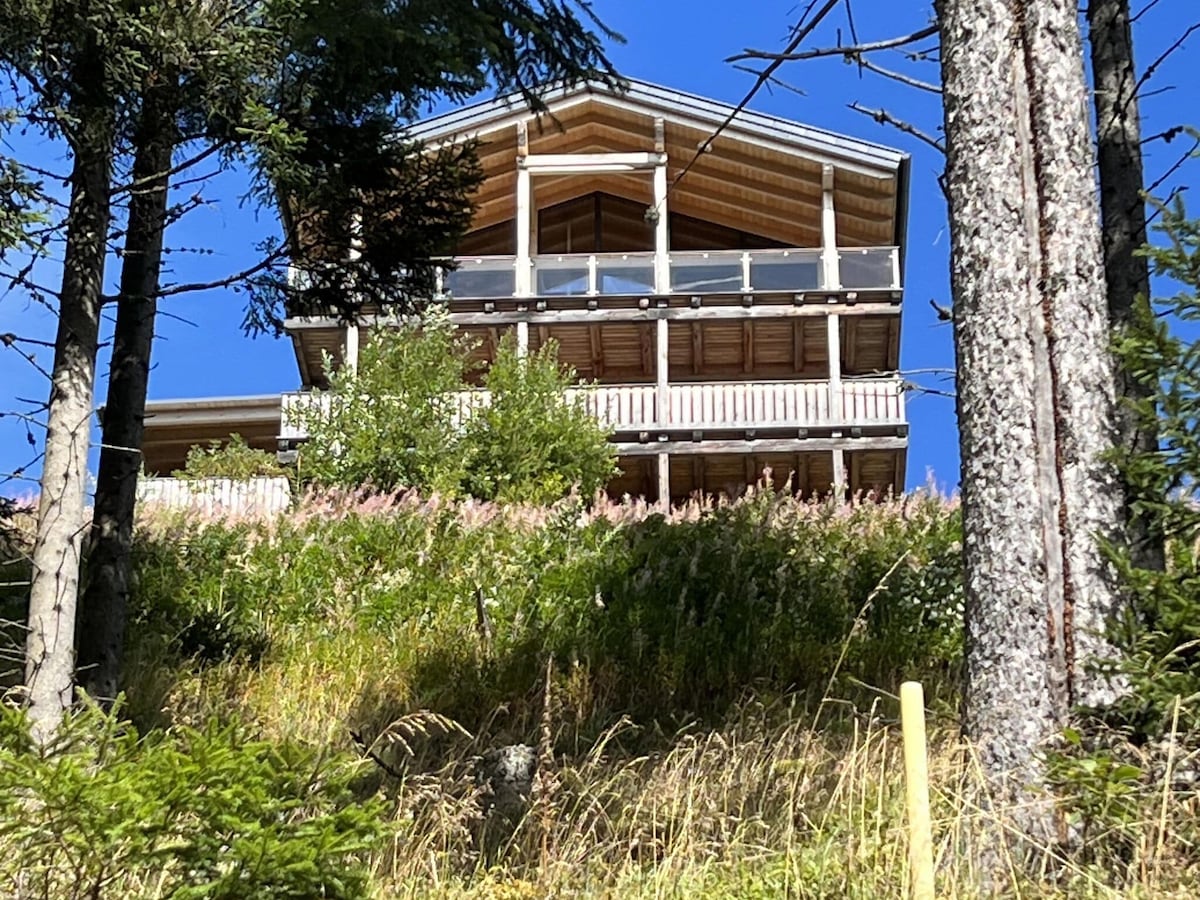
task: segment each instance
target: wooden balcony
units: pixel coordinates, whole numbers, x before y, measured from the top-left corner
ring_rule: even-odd
[[[895,434],[906,425],[902,382],[896,377],[843,381],[833,386],[827,381],[785,382],[738,382],[695,384],[669,384],[663,391],[658,385],[613,385],[580,387],[571,392],[582,398],[589,412],[612,431],[627,453],[638,441],[693,440],[706,436],[769,434],[795,441],[801,432],[811,431],[831,435],[856,429]],[[302,441],[308,436],[297,422],[294,410],[311,403],[329,404],[329,394],[298,392],[283,395],[280,441]],[[466,417],[472,410],[488,403],[489,395],[484,389],[458,393],[459,416]],[[655,444],[648,442],[646,452],[657,452]]]

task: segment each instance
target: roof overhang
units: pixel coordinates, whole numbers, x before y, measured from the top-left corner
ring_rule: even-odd
[[[539,161],[533,184],[534,199],[539,210],[599,191],[650,206],[653,166],[634,163],[666,151],[671,213],[725,226],[789,246],[819,247],[824,172],[831,168],[839,243],[845,246],[891,246],[902,233],[908,154],[881,145],[639,81],[628,81],[623,91],[592,83],[552,90],[542,97],[547,111],[534,115],[519,96],[502,97],[438,116],[412,126],[406,135],[431,145],[475,139],[485,181],[472,199],[475,209],[472,232],[509,222],[515,215],[518,123],[527,123],[529,159]],[[572,172],[569,166],[544,166],[545,162],[600,152],[622,164],[607,172]]]
[[[748,110],[738,110],[732,105],[638,80],[625,79],[622,91],[597,82],[553,89],[541,98],[547,110],[542,117],[552,129],[554,118],[576,104],[597,100],[612,107],[656,115],[673,122],[692,125],[709,132],[723,126],[722,137],[755,141],[792,153],[800,153],[811,159],[874,176],[895,174],[908,155],[892,148],[782,118]],[[407,136],[428,143],[465,138],[480,138],[515,126],[517,122],[534,118],[520,94],[510,94],[427,119],[407,129]]]

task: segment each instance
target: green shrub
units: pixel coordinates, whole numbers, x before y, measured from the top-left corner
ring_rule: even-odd
[[[471,356],[473,348],[444,317],[433,312],[424,320],[374,335],[362,349],[356,373],[345,370],[331,374],[327,410],[315,404],[298,412],[310,438],[300,449],[298,467],[302,477],[320,486],[356,489],[367,485],[380,492],[408,489],[453,496],[465,494],[483,499],[542,503],[556,500],[576,489],[590,497],[615,473],[614,456],[605,432],[567,392],[576,380],[573,372],[560,368],[553,343],[522,359],[511,336],[502,340],[496,362],[481,376],[491,395],[489,404],[464,416],[459,403],[480,368]]]
[[[194,446],[188,451],[184,469],[173,472],[173,477],[187,479],[224,478],[240,480],[263,476],[272,477],[284,476],[288,473],[278,462],[274,455],[266,451],[250,447],[240,435],[234,433],[226,444],[214,440],[209,447]]]
[[[415,487],[430,492],[456,493],[465,473],[460,434],[455,424],[456,402],[454,393],[462,389],[471,370],[470,345],[445,318],[431,317],[422,323],[374,333],[361,348],[357,370],[342,369],[330,374],[329,409],[321,409],[315,404],[299,410],[299,422],[310,436],[299,452],[298,471],[303,479],[325,486],[359,487],[368,484],[381,491]]]
[[[386,838],[383,811],[377,801],[359,802],[351,790],[357,767],[294,744],[273,744],[253,739],[243,726],[209,723],[198,729],[182,727],[141,736],[116,718],[90,708],[70,719],[53,746],[41,753],[32,748],[22,714],[6,707],[0,711],[0,882],[5,896],[72,898],[118,898],[148,896],[194,900],[239,900],[255,897],[363,898],[368,888],[365,855]]]
[[[465,486],[469,496],[505,502],[547,503],[560,498],[573,489],[590,498],[615,474],[615,453],[608,441],[608,434],[586,410],[581,397],[569,397],[567,392],[576,382],[576,372],[559,366],[555,344],[551,341],[526,358],[520,358],[515,341],[507,334],[500,344],[497,356],[483,379],[490,392],[490,404],[473,415],[467,423],[463,438],[467,447],[468,462]]]

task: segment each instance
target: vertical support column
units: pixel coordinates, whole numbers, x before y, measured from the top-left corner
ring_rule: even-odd
[[[358,316],[356,311],[353,319],[346,327],[344,331],[343,350],[343,365],[349,372],[353,373],[357,371],[359,354],[359,335]],[[357,212],[352,216],[350,231],[350,244],[348,254],[349,260],[353,263],[360,259],[362,255],[362,218],[361,213]]]
[[[845,499],[848,487],[847,481],[845,453],[844,449],[838,447],[832,451],[832,492],[836,498]]]
[[[670,458],[668,453],[660,452],[657,456],[657,473],[658,501],[664,509],[669,508],[670,504]]]
[[[664,316],[656,319],[656,423],[659,428],[666,428],[669,424],[669,340],[668,321]]]
[[[834,203],[834,166],[825,163],[822,170],[822,205],[821,238],[823,281],[823,290],[836,291],[841,289],[840,268],[837,248],[836,219]]]
[[[531,173],[526,166],[526,159],[528,155],[528,140],[526,123],[522,120],[517,123],[517,176],[515,205],[516,249],[515,294],[519,297],[527,297],[532,295],[532,194]]]
[[[665,144],[665,126],[662,118],[656,118],[654,123],[655,135],[655,151],[658,155],[653,174],[653,195],[654,209],[657,215],[655,222],[655,294],[666,295],[670,290],[669,251],[668,171]]]
[[[827,315],[827,352],[829,363],[829,408],[831,423],[840,430],[834,430],[831,436],[836,439],[842,436],[841,426],[846,425],[841,378],[841,357],[840,316],[836,313]],[[839,498],[845,498],[847,483],[844,449],[838,447],[832,450],[832,487],[834,495]]]
[[[841,375],[842,377],[840,322],[840,316],[835,313],[827,315],[827,352],[829,367],[829,412],[832,423],[836,426],[847,424],[844,408]]]
[[[520,357],[524,357],[528,355],[529,341],[529,325],[528,321],[522,320],[516,323],[516,329],[517,352]]]
[[[343,366],[351,373],[356,373],[358,365],[360,332],[358,324],[350,324],[345,329],[344,334],[343,357]]]

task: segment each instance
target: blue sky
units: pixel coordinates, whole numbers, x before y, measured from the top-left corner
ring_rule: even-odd
[[[941,127],[938,98],[857,69],[835,59],[786,64],[778,75],[803,94],[780,88],[760,91],[751,108],[901,148],[912,154],[913,162],[901,364],[914,380],[949,393],[954,386],[936,373],[954,366],[950,327],[937,322],[928,301],[949,303],[946,210],[936,179],[943,165],[939,154],[926,145],[847,108],[851,101],[885,109],[933,134]],[[610,49],[622,74],[736,104],[754,82],[752,76],[722,61],[745,47],[779,49],[800,6],[793,0],[758,0],[742,4],[704,0],[594,0],[597,14],[628,41]],[[298,376],[290,341],[242,335],[243,297],[224,289],[164,301],[150,386],[151,398],[274,393],[298,387]],[[243,201],[245,174],[235,171],[216,176],[203,191],[209,202],[176,224],[169,235],[166,281],[216,279],[254,262],[256,242],[276,231],[273,215]],[[908,400],[911,434],[907,484],[917,487],[931,477],[943,488],[954,489],[958,480],[958,446],[952,398],[916,392]],[[1200,67],[1195,64],[1199,32],[1155,72],[1142,107],[1144,133],[1150,135],[1176,125],[1200,125],[1194,101],[1200,94]],[[1135,37],[1139,66],[1151,64],[1200,14],[1195,4],[1176,0],[1155,6],[1136,24]],[[915,30],[930,21],[929,4],[858,0],[852,5],[859,39],[873,40]],[[0,411],[25,409],[23,399],[44,400],[48,389],[43,375],[11,350],[0,350]],[[0,331],[52,340],[53,316],[21,293],[0,294]],[[23,424],[9,416],[0,420],[0,474],[27,464],[38,450],[27,444]],[[42,167],[65,170],[68,163],[60,146],[15,139],[0,152],[36,161]],[[1147,176],[1153,180],[1175,161],[1184,148],[1181,138],[1167,145],[1160,141],[1147,146]],[[839,11],[805,46],[818,46],[850,39],[849,24]],[[0,496],[32,493],[37,485],[18,479],[0,484]],[[97,393],[101,402],[106,384],[107,348],[102,348]],[[936,82],[935,64],[906,70]],[[878,61],[889,68],[905,68],[905,60],[895,53]],[[1197,170],[1185,167],[1168,185],[1185,183]],[[53,284],[58,274],[47,264],[38,277]],[[105,279],[111,290],[119,270],[111,262]]]

